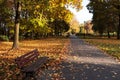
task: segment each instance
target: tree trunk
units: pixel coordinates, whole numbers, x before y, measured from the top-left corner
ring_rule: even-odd
[[[111,38],[110,33],[108,30],[108,38]]]
[[[120,39],[120,10],[118,15],[119,21],[117,29],[118,29],[117,32],[117,39]],[[114,6],[119,10],[120,9],[120,5],[116,5],[118,6]]]
[[[120,39],[120,13],[119,15],[119,22],[117,34],[117,39]]]
[[[15,21],[14,34],[14,40],[13,44],[12,49],[18,49],[19,47],[19,28],[20,22],[19,24],[20,20],[20,15],[21,7],[20,2],[17,2],[16,12]]]

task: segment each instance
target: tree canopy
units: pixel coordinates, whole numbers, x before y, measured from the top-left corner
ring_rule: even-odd
[[[20,20],[20,36],[25,35],[29,35],[29,33],[33,33],[34,35],[34,32],[45,33],[43,32],[48,33],[49,33],[53,31],[52,25],[51,27],[49,23],[55,22],[53,21],[55,20],[59,20],[64,21],[68,24],[71,20],[73,15],[70,11],[66,9],[66,7],[71,6],[72,6],[77,9],[81,9],[81,4],[82,0],[1,0],[0,2],[0,6],[5,6],[0,8],[2,9],[0,9],[2,13],[0,13],[0,15],[1,23],[2,23],[0,28],[4,27],[2,25],[3,23],[8,30],[8,26],[9,28],[9,34],[7,31],[0,29],[4,32],[2,33],[7,33],[3,35],[10,34],[8,35],[13,34],[14,30],[13,30],[15,17],[17,2],[20,2],[21,7]],[[46,30],[47,29],[49,30]],[[46,31],[43,31],[44,30]],[[22,33],[24,34],[21,34]]]
[[[82,0],[0,0],[0,19],[0,34],[8,36],[9,39],[13,39],[16,36],[20,37],[20,39],[29,38],[35,39],[36,38],[45,37],[49,35],[49,34],[53,34],[57,35],[59,31],[61,33],[64,33],[69,28],[68,25],[71,20],[73,16],[73,15],[70,11],[66,9],[68,6],[72,6],[74,8],[78,10],[81,9],[81,4]],[[55,28],[57,28],[58,32],[56,32]],[[57,22],[60,25],[56,25]],[[19,24],[16,23],[20,23],[20,28],[19,25]],[[60,29],[61,31],[58,30]],[[19,2],[19,6],[18,4]],[[53,27],[54,25],[55,27]]]

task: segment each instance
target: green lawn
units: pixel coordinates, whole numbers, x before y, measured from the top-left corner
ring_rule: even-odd
[[[91,44],[96,46],[101,49],[105,52],[111,55],[120,60],[120,40],[112,39],[100,38],[102,39],[98,38],[100,39],[83,39],[86,41]]]

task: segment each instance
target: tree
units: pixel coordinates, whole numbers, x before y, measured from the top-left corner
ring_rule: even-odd
[[[10,36],[8,34],[10,26],[11,25],[12,25],[12,21],[11,23],[12,19],[12,11],[7,5],[6,6],[7,2],[6,0],[1,0],[0,3],[0,31],[1,35],[3,35]],[[9,23],[10,25],[8,25]]]
[[[108,33],[113,32],[117,32],[117,38],[119,38],[119,33],[120,31],[118,21],[119,23],[119,18],[120,10],[118,9],[120,2],[120,1],[116,0],[90,0],[90,2],[87,7],[88,7],[89,10],[92,14],[93,12],[93,21],[92,21],[94,25],[93,28],[97,31],[102,34],[103,32],[107,32],[108,34],[108,38],[110,38],[110,34]],[[99,3],[99,7],[98,5]],[[117,27],[118,25],[118,29]],[[115,7],[116,6],[118,7]]]
[[[15,21],[14,34],[14,40],[13,44],[12,49],[16,49],[19,48],[19,31],[20,19],[21,6],[20,2],[17,2],[16,11],[15,17]]]
[[[74,18],[73,18],[70,23],[70,28],[72,33],[79,33],[80,29],[80,27],[79,29],[80,25],[78,21]]]
[[[120,39],[120,1],[115,0],[112,2],[110,3],[115,7],[117,14],[116,14],[118,17],[118,21],[117,34],[117,39]]]
[[[4,31],[6,30],[9,30],[10,33],[14,33],[14,39],[12,48],[17,48],[19,47],[18,42],[19,44],[19,35],[21,39],[21,35],[22,36],[26,38],[29,38],[27,37],[33,38],[29,36],[26,36],[31,34],[34,35],[38,34],[38,36],[41,36],[46,35],[50,33],[55,30],[50,26],[52,25],[48,23],[52,23],[54,24],[55,20],[57,20],[56,22],[61,24],[55,27],[59,28],[63,30],[66,28],[67,30],[68,28],[68,26],[65,26],[64,27],[61,25],[65,25],[69,23],[72,18],[73,14],[68,10],[65,8],[69,5],[72,6],[77,9],[81,9],[81,4],[82,0],[0,0],[1,11],[0,16],[0,22],[4,25],[5,29],[0,28],[3,33],[8,31]],[[9,34],[7,35],[11,36],[13,35]],[[15,25],[12,24],[15,22]],[[6,20],[6,16],[7,14],[7,18]],[[63,31],[60,33],[65,32]],[[4,6],[6,7],[1,7]],[[14,26],[14,31],[13,29]],[[21,7],[21,11],[20,9]],[[20,28],[19,26],[20,24]]]
[[[54,30],[54,34],[57,36],[60,36],[64,33],[68,31],[70,27],[69,24],[70,23],[68,23],[63,20],[53,20],[55,21],[51,23],[52,25],[52,27],[50,27]]]
[[[91,21],[88,21],[84,22],[84,27],[86,31],[86,34],[90,34],[93,33],[92,28],[93,25]]]

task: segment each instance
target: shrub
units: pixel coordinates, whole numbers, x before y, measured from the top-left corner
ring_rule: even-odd
[[[9,41],[9,40],[8,36],[4,35],[0,35],[0,40],[3,41]]]

